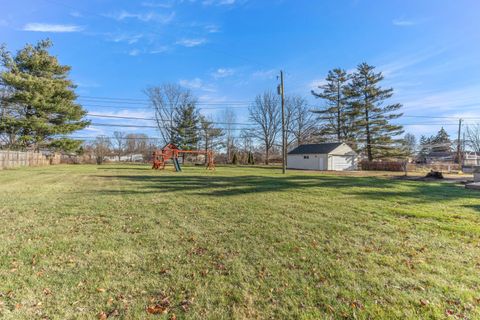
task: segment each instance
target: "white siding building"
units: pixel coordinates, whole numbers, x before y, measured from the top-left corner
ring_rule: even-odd
[[[327,170],[337,171],[356,170],[357,166],[357,153],[345,143],[322,143],[318,144],[309,144],[301,145],[289,152],[287,158],[287,168],[291,169],[312,170],[318,170],[322,171]]]

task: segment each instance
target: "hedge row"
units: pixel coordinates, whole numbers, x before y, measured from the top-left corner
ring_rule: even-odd
[[[362,161],[361,160],[360,165],[361,170],[370,171],[404,171],[404,162],[396,162],[392,161],[388,162],[371,161]]]

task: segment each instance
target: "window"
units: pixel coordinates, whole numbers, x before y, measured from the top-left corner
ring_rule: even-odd
[[[304,156],[304,159],[309,159],[309,156]]]

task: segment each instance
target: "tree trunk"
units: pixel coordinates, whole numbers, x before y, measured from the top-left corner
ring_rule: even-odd
[[[208,162],[207,156],[208,158],[208,137],[206,134],[205,139],[205,155],[204,162],[206,166]]]
[[[266,147],[265,154],[265,165],[269,165],[269,149],[270,148]]]
[[[366,123],[366,143],[368,160],[371,161],[373,161],[372,149],[371,140],[370,127],[369,120],[369,116],[368,109],[366,109],[366,119],[365,117]]]

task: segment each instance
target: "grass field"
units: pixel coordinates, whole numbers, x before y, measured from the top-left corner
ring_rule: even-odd
[[[285,319],[409,319],[480,318],[480,193],[449,184],[401,181],[383,177],[353,177],[313,173],[291,172],[284,178],[277,170],[257,168],[218,168],[216,172],[208,172],[201,168],[187,168],[181,173],[151,171],[147,166],[106,165],[102,166],[57,166],[0,171],[0,319],[17,319],[242,319],[268,318]]]

